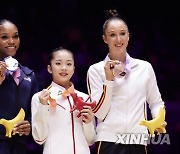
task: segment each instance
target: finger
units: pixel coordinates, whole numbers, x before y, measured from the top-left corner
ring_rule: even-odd
[[[45,89],[49,90],[52,86],[53,85],[50,85]]]
[[[163,130],[159,128],[157,128],[156,131],[158,135],[164,132],[163,131]]]
[[[4,77],[6,75],[4,73],[0,72],[0,77]]]
[[[84,115],[82,116],[82,120],[84,123],[88,123],[92,121],[92,117],[89,115]]]
[[[92,110],[91,106],[83,106],[83,109],[81,110],[90,110],[91,111]]]
[[[44,98],[45,97],[49,97],[50,93],[47,89],[43,89],[39,95],[39,97]]]
[[[114,64],[113,61],[110,61],[109,63],[110,69],[113,69],[114,68]]]
[[[43,89],[40,96],[45,97],[45,96],[49,96],[50,93],[47,89]]]
[[[19,131],[21,129],[26,128],[30,128],[31,126],[29,122],[30,121],[25,120],[23,121],[22,121],[15,125],[14,128],[15,129]]]
[[[82,116],[82,120],[86,122],[86,121],[90,120],[89,119],[87,115],[80,115]]]
[[[0,70],[1,74],[4,74],[5,76],[6,71],[6,67],[0,66]]]
[[[29,128],[23,128],[22,131],[24,133],[29,133],[31,129]]]
[[[23,121],[20,122],[15,125],[14,124],[14,128],[17,128],[21,126],[22,124],[23,126]]]
[[[81,115],[82,116],[88,117],[89,113],[87,112],[82,112]]]
[[[21,128],[21,129],[14,131],[17,133],[21,136],[22,135],[29,135],[31,129],[29,128]]]
[[[83,116],[87,119],[92,119],[93,117],[93,116],[92,112],[88,111],[89,112],[82,112],[81,114],[82,118]]]
[[[29,124],[30,125],[29,121],[27,120],[22,120],[24,121],[21,121],[17,124],[21,125],[24,125]]]
[[[6,69],[8,66],[6,63],[2,62],[0,64],[0,71],[2,69]]]
[[[112,61],[111,59],[109,62],[108,60],[108,65],[109,63],[110,67],[114,67],[116,64],[120,64],[121,62],[117,60]]]
[[[50,94],[51,93],[48,92],[44,93],[42,96],[41,94],[41,99],[46,100],[48,100],[50,95]]]
[[[26,134],[24,133],[29,133],[31,129],[30,127],[16,127],[18,128],[14,128],[14,131],[17,133]]]
[[[50,93],[47,89],[43,89],[45,90],[42,90],[38,97],[40,101],[41,104],[47,105],[48,103],[48,101]]]
[[[91,112],[90,109],[83,109],[82,108],[81,113],[88,113],[89,114]]]
[[[85,123],[86,123],[86,119],[83,115],[82,117],[82,121]]]
[[[164,121],[161,125],[161,126],[166,127],[167,126],[167,122]]]

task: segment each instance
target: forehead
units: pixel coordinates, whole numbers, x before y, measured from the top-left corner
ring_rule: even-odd
[[[128,30],[126,24],[121,20],[112,20],[108,23],[107,30],[107,31],[116,30],[124,30],[122,31],[126,30],[127,31]]]
[[[17,27],[13,24],[9,22],[5,22],[4,24],[0,25],[0,32],[6,33],[10,32],[14,32],[14,33],[18,32],[18,31]]]
[[[64,61],[70,60],[73,61],[73,57],[71,53],[65,50],[60,50],[62,51],[56,51],[53,56],[54,58],[52,59],[57,60],[63,60],[61,61],[65,60]]]

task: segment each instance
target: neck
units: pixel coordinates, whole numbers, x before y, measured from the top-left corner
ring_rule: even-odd
[[[62,86],[66,89],[69,89],[72,85],[72,83],[70,81],[62,85],[60,86]]]
[[[109,58],[112,60],[118,60],[122,62],[123,63],[125,63],[126,59],[126,54],[121,54],[117,53],[119,54],[109,54]]]

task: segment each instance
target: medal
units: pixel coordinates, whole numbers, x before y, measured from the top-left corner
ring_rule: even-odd
[[[10,71],[16,71],[18,68],[18,61],[14,58],[13,58],[10,56],[9,56],[4,59],[6,64],[7,64],[8,67],[6,68]]]
[[[120,78],[124,77],[126,73],[125,70],[125,63],[124,65],[121,61],[120,63],[115,65],[113,71],[113,75],[118,78]]]

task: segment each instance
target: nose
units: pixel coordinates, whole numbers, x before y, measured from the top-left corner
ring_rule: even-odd
[[[9,42],[10,44],[14,44],[14,39],[13,38],[9,38]]]
[[[61,69],[64,70],[66,70],[66,65],[62,65]]]
[[[121,36],[118,35],[117,37],[117,41],[121,41]]]

